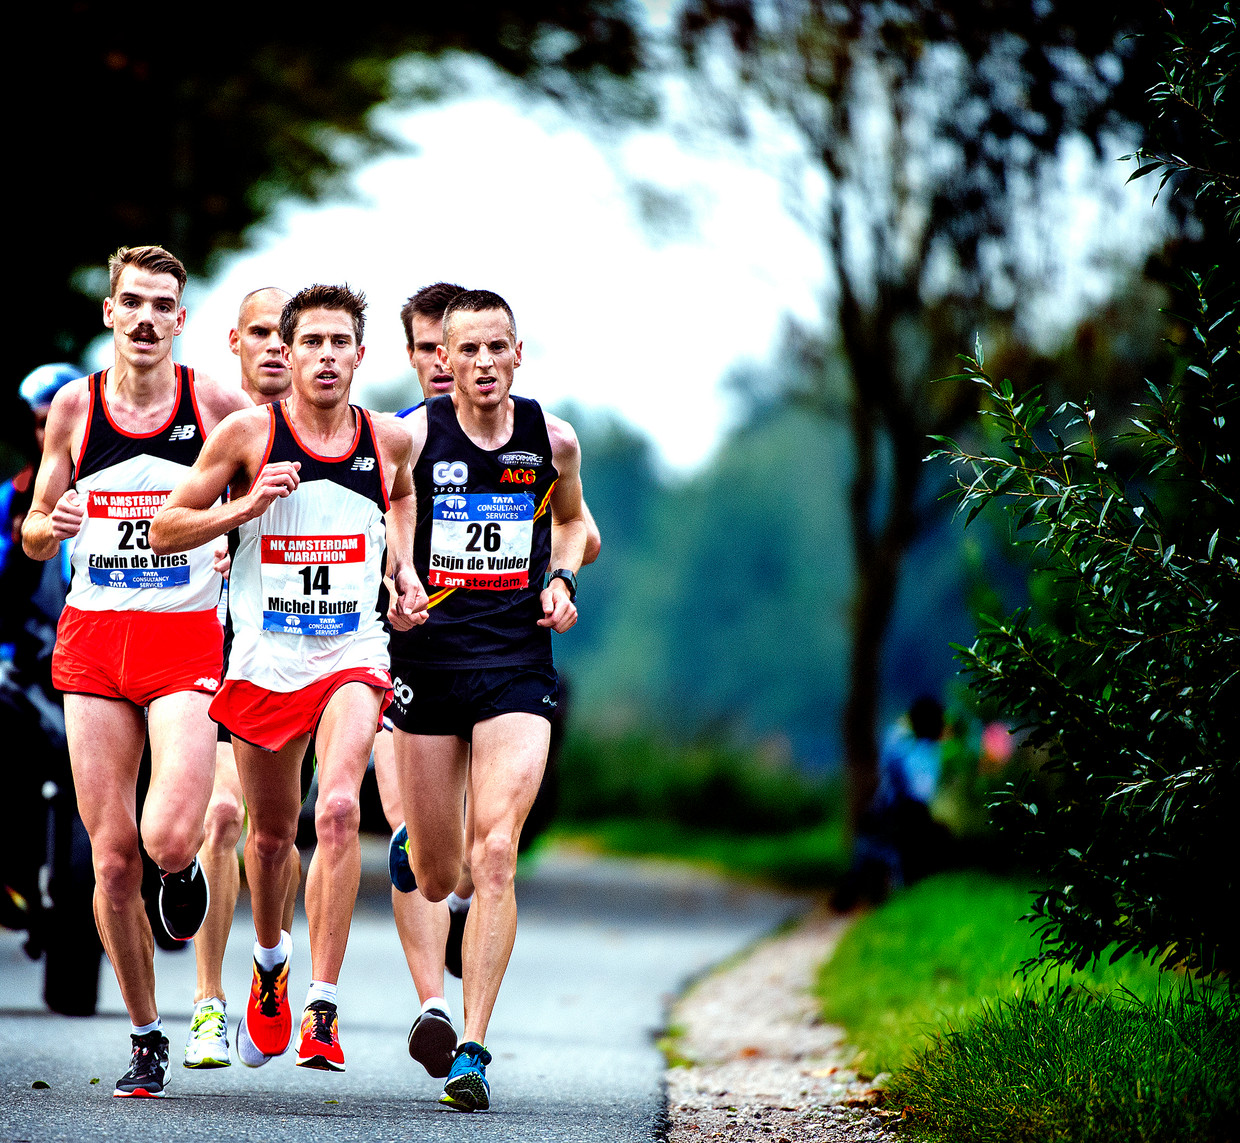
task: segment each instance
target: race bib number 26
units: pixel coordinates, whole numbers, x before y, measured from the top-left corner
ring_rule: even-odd
[[[310,636],[327,636],[351,633],[358,629],[366,566],[366,540],[364,534],[311,536],[265,535],[261,537],[260,562],[264,605],[263,630]]]
[[[528,587],[535,509],[533,497],[528,493],[494,494],[449,494],[436,495],[432,516],[431,548],[428,572],[429,585],[435,587],[508,590]]]

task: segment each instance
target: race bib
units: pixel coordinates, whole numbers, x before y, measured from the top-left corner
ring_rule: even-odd
[[[162,557],[151,552],[148,537],[151,521],[168,496],[170,491],[118,492],[93,490],[87,493],[86,514],[90,526],[84,538],[88,551],[87,568],[90,583],[95,586],[123,589],[163,589],[186,585],[190,582],[189,556],[186,552]]]
[[[470,494],[450,493],[436,496],[433,507],[428,583],[435,587],[460,587],[488,590],[508,590],[528,587],[535,512],[534,498],[528,493],[498,494]]]
[[[328,536],[262,535],[260,553],[261,585],[264,602],[263,630],[310,636],[328,636],[350,633],[358,630],[366,567],[366,540],[364,534]]]

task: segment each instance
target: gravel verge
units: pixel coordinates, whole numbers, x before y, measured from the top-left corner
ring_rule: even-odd
[[[812,989],[817,967],[829,956],[850,920],[824,910],[815,912],[791,930],[766,939],[742,957],[695,983],[674,1005],[669,1017],[669,1050],[676,1065],[666,1071],[669,1143],[774,1141],[778,1143],[866,1143],[889,1138],[876,1107],[880,1095],[872,1082],[859,1077],[849,1066],[853,1053],[844,1042],[844,1029],[820,1022]]]

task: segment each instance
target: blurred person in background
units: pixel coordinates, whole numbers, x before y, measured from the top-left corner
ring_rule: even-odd
[[[859,822],[852,865],[832,899],[838,909],[849,909],[860,900],[881,901],[891,892],[942,868],[952,840],[947,830],[932,819],[929,807],[942,775],[942,741],[945,729],[944,712],[938,699],[924,694],[913,701],[907,713],[888,731],[879,757],[879,782],[871,803]]]

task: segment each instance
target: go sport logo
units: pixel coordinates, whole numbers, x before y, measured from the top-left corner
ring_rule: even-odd
[[[399,705],[403,711],[407,711],[414,697],[412,688],[399,677],[393,677],[393,689],[394,699]]]
[[[463,485],[467,483],[469,474],[468,465],[461,461],[441,461],[435,463],[432,470],[432,477],[435,485]]]

